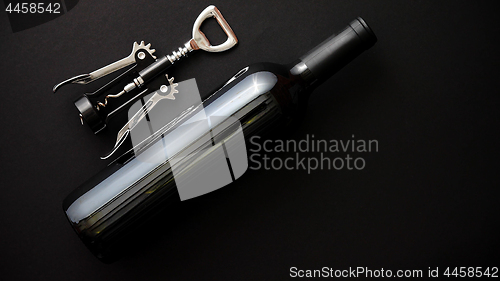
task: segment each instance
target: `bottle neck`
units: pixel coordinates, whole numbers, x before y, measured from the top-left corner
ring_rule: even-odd
[[[299,78],[304,81],[307,85],[314,86],[320,84],[337,72],[359,55],[374,45],[377,40],[376,36],[371,29],[361,17],[353,21],[343,30],[337,35],[333,35],[301,57],[299,60],[293,63],[290,69],[290,74]]]
[[[313,75],[311,71],[308,67],[303,61],[299,60],[296,61],[289,66],[291,66],[289,71],[291,75],[292,75],[305,83],[305,84],[310,85],[314,84],[314,81],[318,79]]]

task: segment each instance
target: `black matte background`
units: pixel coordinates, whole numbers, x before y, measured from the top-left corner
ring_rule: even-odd
[[[215,1],[241,41],[237,48],[221,54],[196,53],[176,68],[175,75],[180,80],[196,77],[201,93],[207,93],[245,65],[258,61],[291,62],[360,15],[369,23],[380,41],[318,89],[311,100],[307,118],[293,137],[300,140],[310,133],[321,139],[378,139],[380,151],[363,155],[368,166],[362,171],[314,171],[310,176],[304,171],[250,171],[235,183],[208,195],[182,203],[180,207],[167,213],[155,224],[144,230],[129,255],[111,265],[102,264],[90,254],[71,229],[61,209],[62,200],[68,193],[107,164],[97,158],[112,146],[114,136],[111,131],[95,137],[88,128],[80,126],[72,100],[95,87],[72,85],[52,95],[51,86],[66,78],[93,70],[129,54],[133,40],[147,40],[163,55],[190,39],[192,25],[198,13],[210,3],[203,1],[81,1],[68,13],[48,23],[17,33],[11,33],[5,12],[1,11],[0,48],[0,127],[2,131],[0,141],[0,275],[6,280],[278,280],[289,278],[289,268],[316,269],[327,266],[339,269],[360,266],[389,269],[422,269],[452,266],[499,266],[499,142],[500,70],[498,8],[494,1]],[[207,25],[207,33],[216,27]]]

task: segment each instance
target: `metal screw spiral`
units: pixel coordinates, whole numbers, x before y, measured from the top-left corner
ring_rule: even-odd
[[[125,91],[121,91],[121,92],[115,95],[107,95],[104,100],[104,103],[100,102],[97,102],[96,109],[99,110],[100,110],[101,106],[103,108],[107,106],[108,102],[108,98],[115,98],[119,97],[125,93]]]

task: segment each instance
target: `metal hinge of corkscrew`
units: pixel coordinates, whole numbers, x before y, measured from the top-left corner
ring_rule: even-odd
[[[119,112],[126,108],[152,90],[157,90],[153,96],[148,100],[140,111],[130,119],[118,133],[117,140],[112,152],[108,156],[112,154],[122,143],[132,129],[155,105],[160,99],[169,99],[174,100],[177,92],[173,77],[169,77],[166,73],[169,67],[192,51],[199,50],[210,52],[220,52],[228,50],[238,43],[236,36],[231,28],[220,12],[215,6],[211,5],[204,9],[197,18],[193,26],[192,38],[176,51],[171,54],[158,58],[154,56],[155,50],[151,48],[151,44],[140,43],[134,42],[132,51],[130,55],[120,60],[87,74],[79,75],[66,80],[53,87],[54,94],[61,87],[67,84],[87,84],[121,69],[128,68],[120,75],[94,92],[85,94],[74,102],[80,113],[80,119],[82,124],[86,123],[96,134],[105,128],[110,119]],[[228,37],[224,43],[213,47],[200,29],[202,22],[211,17],[215,18],[222,29]],[[120,104],[117,99],[126,100]]]

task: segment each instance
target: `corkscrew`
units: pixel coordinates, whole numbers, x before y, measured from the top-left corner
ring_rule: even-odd
[[[229,49],[236,45],[238,41],[235,34],[221,13],[215,6],[211,5],[204,9],[197,18],[194,23],[192,31],[192,38],[172,53],[159,58],[153,55],[156,50],[151,48],[151,44],[140,43],[134,42],[132,50],[129,56],[87,74],[81,74],[66,80],[54,86],[53,91],[54,93],[63,86],[69,84],[88,84],[117,71],[127,68],[123,73],[103,86],[93,93],[87,93],[75,101],[75,105],[80,113],[81,124],[87,123],[92,130],[97,133],[104,129],[111,118],[149,92],[160,89],[166,90],[166,85],[170,85],[170,92],[174,93],[173,78],[163,75],[176,62],[187,56],[191,51],[200,50],[211,52],[221,52]],[[203,22],[210,17],[214,17],[227,36],[227,40],[222,44],[213,46],[200,28]],[[129,128],[130,120],[125,127]]]

